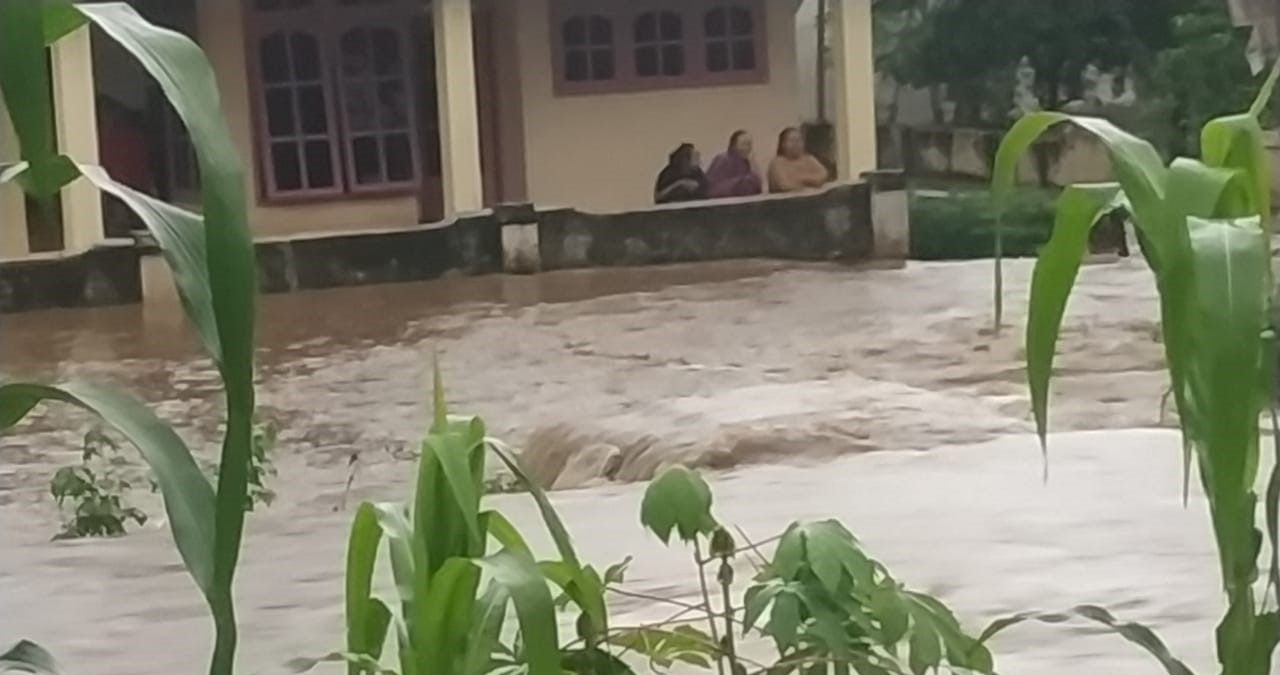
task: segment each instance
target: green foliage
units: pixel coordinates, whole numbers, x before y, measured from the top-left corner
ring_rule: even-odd
[[[450,418],[446,413],[438,373],[434,423],[422,444],[414,500],[408,505],[363,503],[356,512],[348,545],[346,592],[347,653],[366,660],[347,660],[350,675],[365,672],[381,658],[389,635],[394,634],[400,675],[413,675],[437,672],[484,673],[515,662],[516,647],[502,631],[508,607],[513,607],[519,630],[519,661],[531,675],[560,675],[561,657],[554,603],[543,572],[520,535],[500,513],[481,509],[488,441],[483,423],[477,418]],[[373,576],[383,539],[397,595],[393,601],[373,595]],[[565,579],[576,580],[575,562],[559,561]],[[499,544],[499,550],[490,551],[492,541]]]
[[[652,481],[645,491],[641,507],[641,523],[665,543],[669,543],[672,530],[676,532],[681,541],[691,543],[700,535],[709,535],[718,527],[711,513],[712,495],[709,487],[699,474],[683,466],[674,466],[664,471]]]
[[[1059,329],[1089,232],[1102,214],[1122,205],[1130,213],[1158,289],[1165,354],[1184,444],[1185,481],[1195,460],[1210,512],[1228,609],[1215,634],[1222,671],[1232,675],[1267,675],[1280,634],[1280,616],[1264,608],[1280,602],[1280,588],[1270,584],[1259,601],[1254,592],[1264,534],[1256,525],[1257,483],[1260,460],[1259,415],[1269,407],[1275,346],[1268,327],[1274,286],[1270,266],[1271,170],[1258,119],[1271,95],[1280,67],[1278,62],[1248,112],[1210,120],[1201,131],[1202,159],[1178,158],[1166,166],[1153,146],[1101,119],[1046,113],[1028,115],[1011,128],[997,154],[992,189],[1003,199],[1013,188],[1018,160],[1039,135],[1059,124],[1073,124],[1096,136],[1108,149],[1117,184],[1073,187],[1061,199],[1053,242],[1044,249],[1033,273],[1026,337],[1027,368],[1032,405],[1042,446],[1048,430],[1048,392]],[[1268,490],[1265,512],[1274,546],[1280,490]],[[1279,464],[1272,469],[1272,486],[1278,484]],[[1274,555],[1270,579],[1280,578]],[[1146,635],[1127,628],[1131,641]],[[998,301],[1000,262],[996,259]]]
[[[1013,86],[1013,70],[1025,55],[1037,72],[1036,95],[1049,110],[1083,94],[1082,72],[1091,63],[1105,69],[1144,65],[1153,53],[1170,43],[1169,27],[1172,17],[1194,0],[1074,0],[1070,2],[1045,2],[1041,0],[939,0],[920,10],[923,17],[898,36],[898,55],[882,63],[897,81],[916,86],[948,85],[950,95],[957,101],[957,121],[963,124],[1004,123]],[[989,35],[1001,36],[998,40],[980,39]]]
[[[910,204],[910,257],[917,260],[985,259],[991,257],[995,244],[998,210],[991,193],[984,189],[953,189],[943,193],[916,190],[912,192]],[[1033,257],[1049,239],[1052,228],[1054,196],[1052,192],[1036,188],[1021,188],[1011,196],[1004,218],[1003,246],[1005,255],[1016,257]]]
[[[772,559],[768,560],[737,603],[732,600],[733,560],[742,552],[710,512],[711,492],[695,471],[672,468],[654,480],[646,492],[643,510],[654,499],[665,505],[659,516],[641,519],[666,544],[673,529],[693,548],[703,590],[702,605],[686,607],[706,617],[708,632],[683,623],[676,626],[647,626],[618,632],[611,642],[649,657],[651,669],[661,672],[678,663],[708,668],[714,662],[721,673],[742,673],[745,659],[736,652],[736,642],[754,633],[769,638],[777,649],[776,661],[756,665],[768,673],[848,673],[920,675],[929,671],[993,672],[992,656],[980,640],[967,634],[951,611],[933,597],[906,589],[879,563],[867,556],[853,535],[835,520],[793,524],[779,537]],[[707,588],[707,565],[719,562],[720,608],[714,606]],[[705,543],[711,556],[701,556]],[[690,528],[680,533],[679,522]],[[760,553],[751,543],[746,550]]]
[[[254,299],[256,278],[252,243],[246,219],[245,181],[238,157],[223,119],[213,72],[200,49],[187,37],[149,24],[124,3],[70,5],[32,0],[0,1],[0,90],[18,136],[22,162],[0,168],[0,183],[14,181],[39,200],[47,201],[76,177],[82,177],[132,208],[152,232],[172,272],[187,317],[218,369],[225,389],[226,415],[217,489],[210,485],[182,439],[135,398],[120,391],[75,381],[54,386],[24,382],[0,383],[0,431],[13,426],[43,400],[59,401],[89,410],[137,447],[156,476],[179,553],[210,608],[216,630],[211,674],[230,675],[237,641],[232,586],[242,538],[247,477],[252,452]],[[186,212],[115,182],[100,166],[79,165],[58,152],[54,142],[46,46],[88,22],[134,56],[159,85],[186,126],[197,157],[203,187],[201,215]]]
[[[0,673],[26,673],[32,675],[59,675],[61,671],[52,655],[42,647],[30,641],[22,640],[4,652],[0,654]]]
[[[800,667],[806,662],[833,663],[836,668],[875,673],[922,673],[943,668],[991,673],[993,666],[991,654],[977,639],[966,634],[951,611],[931,596],[906,590],[882,565],[867,556],[851,533],[836,520],[793,524],[784,534],[769,565],[745,595],[744,630],[751,630],[767,611],[769,620],[761,629],[777,646],[781,662]]]
[[[246,477],[246,496],[244,502],[244,511],[253,512],[258,505],[269,506],[275,501],[276,493],[269,486],[269,481],[278,475],[274,460],[279,431],[279,426],[274,420],[255,417],[252,436],[252,445]],[[216,481],[218,475],[218,466],[214,465],[212,473]]]
[[[64,520],[61,531],[54,539],[119,536],[125,534],[126,523],[131,520],[139,526],[145,524],[147,517],[143,511],[128,504],[127,497],[136,479],[128,471],[129,464],[116,443],[99,428],[95,427],[86,433],[83,440],[80,463],[57,469],[50,483],[50,491],[59,508],[65,510],[67,501],[71,502],[71,507]]]
[[[1199,131],[1208,120],[1247,108],[1257,90],[1260,78],[1251,73],[1246,57],[1248,34],[1234,25],[1225,3],[1218,0],[1199,0],[1171,20],[1172,34],[1171,46],[1157,53],[1150,74],[1143,83],[1143,90],[1155,99],[1165,116],[1165,123],[1171,130],[1171,147],[1155,144],[1170,156],[1198,153],[1199,149]]]

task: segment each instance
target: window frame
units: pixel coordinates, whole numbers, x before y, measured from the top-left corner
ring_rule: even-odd
[[[268,10],[256,9],[256,0],[242,0],[246,56],[252,126],[252,149],[257,175],[255,179],[259,204],[278,205],[416,195],[424,178],[425,168],[419,146],[420,123],[416,92],[420,83],[414,69],[410,52],[414,47],[406,22],[425,19],[421,7],[412,0],[391,0],[365,5],[348,5],[339,0],[312,0],[309,6]],[[357,27],[386,27],[395,30],[402,38],[403,79],[407,88],[408,130],[410,145],[411,175],[410,180],[361,185],[354,180],[350,132],[347,126],[338,42],[343,33]],[[321,83],[324,94],[331,162],[335,180],[333,187],[284,190],[278,188],[273,162],[266,93],[269,88],[262,71],[261,40],[280,30],[288,32],[309,32],[320,41]]]
[[[769,42],[766,0],[550,0],[548,35],[550,45],[552,86],[553,94],[558,97],[656,91],[671,89],[766,84],[769,80]],[[583,15],[599,15],[613,21],[615,76],[612,80],[571,81],[566,78],[565,68],[566,48],[563,37],[563,25],[568,19]],[[707,67],[707,43],[704,20],[707,12],[720,7],[740,7],[750,12],[753,20],[753,46],[755,54],[755,68],[751,70],[712,72]],[[639,17],[650,12],[672,12],[680,15],[683,24],[684,74],[676,76],[662,75],[641,76],[637,74],[635,55],[639,45],[635,39],[635,23]]]

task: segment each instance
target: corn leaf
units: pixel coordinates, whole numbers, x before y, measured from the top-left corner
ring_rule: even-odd
[[[1025,612],[993,621],[977,640],[983,645],[998,634],[1010,628],[1029,621],[1051,624],[1062,624],[1078,617],[1101,625],[1143,649],[1156,659],[1169,675],[1194,675],[1193,671],[1173,655],[1155,633],[1150,628],[1136,623],[1119,621],[1111,613],[1100,607],[1088,605],[1082,605],[1063,612]]]
[[[1203,435],[1204,450],[1199,454],[1202,481],[1212,506],[1212,515],[1227,586],[1250,583],[1258,549],[1253,526],[1255,500],[1252,490],[1256,477],[1259,456],[1258,419],[1265,403],[1260,389],[1241,382],[1241,374],[1259,372],[1264,359],[1264,331],[1270,292],[1267,283],[1270,258],[1268,242],[1257,217],[1232,221],[1189,220],[1196,295],[1186,300],[1191,304],[1196,348],[1191,365],[1193,395],[1199,430]]]
[[[358,508],[352,525],[347,548],[347,560],[345,576],[345,608],[347,652],[367,655],[376,660],[380,657],[384,645],[390,616],[383,604],[372,597],[374,569],[377,561],[382,532],[375,505],[365,502]],[[348,675],[360,675],[361,669],[355,664],[348,664]]]
[[[1037,430],[1043,451],[1046,446],[1048,423],[1048,394],[1058,338],[1069,295],[1074,285],[1082,259],[1086,252],[1090,232],[1099,220],[1116,206],[1121,193],[1118,184],[1074,185],[1065,189],[1059,198],[1051,238],[1041,252],[1034,269],[1031,282],[1026,334],[1027,373]]]
[[[218,593],[213,568],[213,541],[215,502],[213,489],[185,444],[173,429],[160,420],[143,404],[127,393],[82,381],[73,381],[57,386],[17,383],[0,384],[0,431],[7,430],[23,418],[38,403],[45,400],[62,402],[82,408],[98,416],[137,448],[153,472],[162,495],[171,530],[180,555],[200,590],[209,598]]]
[[[196,45],[183,35],[151,25],[124,3],[74,5],[26,0],[7,0],[0,4],[0,89],[13,119],[25,168],[6,173],[39,199],[50,197],[78,175],[85,175],[102,189],[122,197],[156,234],[174,274],[190,320],[218,367],[226,392],[226,425],[216,494],[206,485],[188,494],[172,486],[164,490],[167,510],[196,513],[185,525],[171,520],[179,550],[210,605],[216,628],[212,673],[227,675],[233,670],[236,633],[232,588],[242,535],[247,476],[252,443],[253,393],[253,331],[256,272],[246,214],[243,174],[221,112],[213,71]],[[187,127],[197,158],[203,185],[203,221],[117,186],[99,168],[78,167],[57,152],[52,130],[53,112],[49,103],[49,78],[43,42],[61,37],[88,21],[135,57],[159,85]],[[157,461],[184,467],[190,459],[175,459],[186,448],[156,428],[162,426],[152,418],[143,425],[149,433],[138,440],[159,445],[139,448],[158,473]],[[141,423],[138,409],[129,410],[130,419],[113,418],[120,410],[103,409],[109,423],[118,426]],[[193,536],[192,527],[205,528]]]
[[[60,671],[56,661],[50,653],[35,643],[26,640],[22,640],[0,654],[0,673],[13,672],[35,675],[59,675]]]

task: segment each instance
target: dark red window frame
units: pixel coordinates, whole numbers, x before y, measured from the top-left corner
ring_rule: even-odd
[[[245,0],[247,58],[251,75],[251,100],[254,111],[254,149],[257,159],[261,197],[266,202],[285,203],[366,195],[415,194],[423,173],[418,140],[419,123],[411,52],[409,22],[426,18],[416,0]],[[371,73],[365,86],[377,96],[396,77],[401,83],[403,115],[398,123],[389,125],[380,110],[374,128],[354,132],[346,87],[355,78],[343,76],[344,55],[339,42],[350,31],[366,29],[398,36],[398,72]],[[264,72],[263,41],[279,33],[307,34],[318,41],[319,76],[300,80],[292,67],[286,80],[270,77]],[[369,138],[376,147],[382,180],[363,183],[357,179],[356,142],[368,148]],[[298,159],[299,186],[282,186],[272,153],[288,151],[292,142]],[[291,129],[272,129],[271,96],[280,104],[282,97],[271,92],[287,89],[293,93],[289,101],[293,108]],[[327,157],[332,184],[319,184],[308,172],[307,152]],[[389,154],[393,138],[407,137],[407,147],[399,146],[398,165],[410,168],[406,179],[390,179]],[[325,128],[317,130],[316,92]],[[306,112],[302,107],[303,88],[311,106]],[[304,112],[310,114],[311,129],[304,129]]]
[[[551,0],[550,31],[554,93],[559,96],[636,92],[674,88],[731,85],[761,84],[768,81],[768,30],[765,0]],[[567,60],[574,46],[566,43],[566,23],[588,15],[612,21],[614,77],[605,79],[569,79]],[[743,44],[749,40],[754,63],[751,69],[712,71],[708,66],[708,49],[713,44],[727,39],[730,52],[734,43]],[[659,55],[659,74],[641,75],[638,66],[638,51],[656,45],[659,50],[679,46],[682,53],[683,69],[680,75],[663,74],[663,58]],[[707,36],[707,13],[719,10],[748,11],[751,35]],[[638,22],[651,13],[660,16],[664,13],[680,16],[681,39],[664,39],[659,25],[657,41],[638,40]]]

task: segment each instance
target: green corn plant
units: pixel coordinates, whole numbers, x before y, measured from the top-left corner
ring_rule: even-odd
[[[487,434],[480,418],[457,418],[447,415],[439,374],[436,370],[433,424],[421,446],[414,500],[408,505],[363,503],[356,512],[349,539],[346,574],[346,650],[329,658],[347,662],[351,675],[374,670],[410,675],[445,673],[476,675],[502,668],[526,668],[531,675],[560,675],[578,653],[560,651],[555,604],[547,581],[554,582],[585,610],[579,627],[590,636],[594,624],[604,626],[603,580],[579,561],[567,531],[541,489],[531,481],[512,454]],[[560,554],[560,560],[538,563],[520,532],[499,512],[482,508],[488,453],[495,452],[533,496]],[[373,574],[384,541],[397,596],[390,601],[373,592]],[[508,607],[513,607],[520,634],[520,647],[505,643],[503,629]],[[391,636],[395,638],[399,669],[391,672],[377,665]]]
[[[1177,158],[1166,165],[1151,144],[1101,119],[1048,112],[1030,114],[1016,123],[1004,138],[996,156],[992,191],[1003,201],[1012,192],[1018,160],[1041,133],[1061,124],[1071,124],[1095,136],[1107,149],[1116,183],[1068,186],[1060,195],[1053,234],[1037,260],[1032,278],[1026,332],[1027,373],[1037,430],[1044,450],[1048,425],[1048,398],[1056,344],[1065,308],[1079,269],[1091,228],[1106,214],[1122,207],[1130,216],[1158,290],[1164,350],[1183,440],[1184,494],[1194,461],[1208,502],[1227,610],[1216,631],[1217,657],[1224,675],[1266,675],[1280,635],[1280,617],[1277,613],[1277,500],[1280,477],[1275,468],[1265,501],[1266,533],[1273,551],[1265,590],[1256,589],[1263,534],[1256,525],[1258,498],[1255,489],[1260,461],[1259,417],[1269,406],[1275,340],[1268,326],[1274,286],[1270,266],[1271,170],[1258,118],[1270,97],[1280,66],[1276,64],[1249,112],[1209,120],[1201,131],[1202,158]],[[1160,656],[1146,632],[1117,631]],[[1186,674],[1185,666],[1160,658],[1168,673]],[[1107,618],[1088,608],[1084,616],[1106,623]]]
[[[67,403],[95,414],[135,446],[154,473],[180,556],[210,609],[216,633],[210,671],[215,675],[232,674],[237,638],[232,588],[242,538],[254,408],[253,361],[256,274],[253,247],[247,221],[243,171],[223,118],[213,72],[200,49],[188,37],[151,25],[124,3],[86,4],[51,3],[38,0],[0,1],[0,91],[19,140],[20,162],[0,167],[0,183],[15,181],[38,202],[45,204],[73,180],[85,180],[127,204],[151,230],[172,273],[188,321],[218,369],[225,389],[226,419],[216,488],[207,480],[181,437],[131,394],[82,380],[59,383],[0,381],[0,431],[10,429],[43,400]],[[203,186],[201,216],[180,209],[115,182],[101,167],[79,164],[58,151],[54,137],[47,46],[88,23],[132,54],[157,83],[186,126],[196,153]]]

